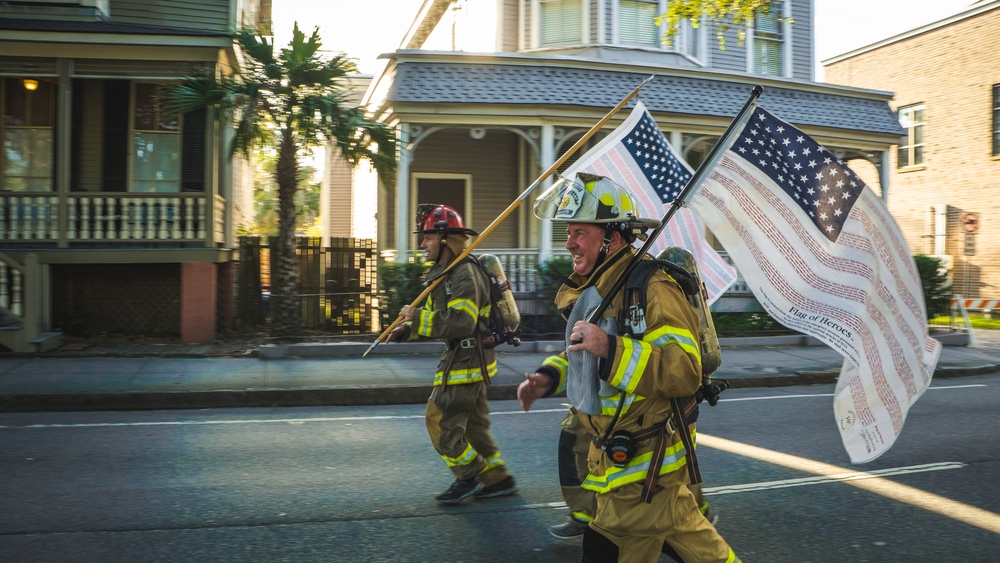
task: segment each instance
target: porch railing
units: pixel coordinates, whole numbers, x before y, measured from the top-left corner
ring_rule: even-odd
[[[545,304],[536,301],[540,290],[538,275],[539,249],[476,249],[474,254],[490,253],[497,256],[500,261],[523,314],[534,314],[545,309]],[[750,290],[741,274],[737,271],[737,281],[712,306],[713,312],[737,312],[762,310],[756,298]],[[381,255],[384,260],[396,261],[396,250],[383,250]],[[410,261],[422,259],[423,253],[414,251],[409,257]],[[554,256],[568,257],[568,252],[555,252]],[[732,264],[727,254],[722,250],[722,257]],[[545,296],[545,303],[552,297]]]
[[[224,241],[226,202],[221,196],[213,195],[211,200],[203,193],[184,194],[180,193],[148,194],[120,193],[77,193],[54,195],[50,194],[6,193],[0,195],[0,242],[59,242],[65,244],[79,242],[145,242],[204,241],[208,235],[211,243]],[[213,205],[212,224],[209,229],[209,204]]]

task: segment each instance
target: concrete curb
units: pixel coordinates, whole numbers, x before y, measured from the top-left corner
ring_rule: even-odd
[[[194,391],[101,393],[0,395],[0,412],[176,410],[183,409],[226,408],[389,405],[425,403],[432,390],[430,385],[403,385],[391,387],[327,387],[321,388]],[[819,371],[802,371],[789,375],[737,378],[724,378],[732,389],[834,384],[840,372],[839,368]],[[1000,373],[1000,362],[979,365],[936,369],[934,378],[944,379]],[[516,399],[517,385],[498,384],[488,387],[488,398],[493,401]]]
[[[319,358],[326,357],[359,357],[370,348],[371,343],[339,342],[337,343],[307,343],[262,345],[257,350],[257,357],[264,359]],[[801,346],[813,347],[826,345],[816,338],[801,334],[772,336],[719,338],[721,348],[734,347]],[[372,349],[369,355],[441,354],[445,347],[440,341],[381,344]],[[527,341],[516,347],[506,344],[496,347],[498,353],[555,353],[563,349],[564,343],[560,339],[547,341]],[[968,335],[964,333],[946,333],[933,336],[947,346],[966,346],[968,342]]]

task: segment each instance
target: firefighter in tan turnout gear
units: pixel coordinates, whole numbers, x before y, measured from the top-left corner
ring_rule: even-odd
[[[434,387],[426,407],[425,421],[432,444],[455,478],[453,484],[435,499],[442,503],[451,505],[471,496],[479,498],[509,495],[517,491],[515,479],[509,474],[490,430],[490,416],[486,390],[490,377],[496,373],[496,356],[489,340],[487,326],[491,306],[489,281],[474,258],[469,257],[454,266],[434,288],[421,308],[404,306],[400,312],[401,323],[388,334],[388,341],[413,340],[425,338],[441,339],[447,345],[434,376]],[[420,246],[433,264],[427,276],[428,283],[439,276],[462,251],[474,231],[466,227],[457,211],[447,205],[421,204],[418,208],[416,234],[422,235]]]
[[[575,179],[560,179],[534,203],[535,216],[567,224],[567,248],[573,260],[573,273],[557,293],[556,304],[561,309],[572,307],[567,327],[567,351],[549,358],[518,387],[518,398],[524,410],[529,410],[534,401],[565,386],[574,412],[587,434],[596,437],[589,447],[587,476],[581,487],[597,493],[597,511],[583,535],[584,562],[654,562],[662,551],[681,558],[685,563],[741,561],[702,513],[690,489],[685,444],[671,406],[671,400],[693,396],[702,381],[697,319],[677,281],[663,270],[656,271],[646,285],[646,306],[642,320],[641,339],[620,336],[619,315],[625,305],[621,291],[614,298],[597,325],[587,319],[636,255],[631,243],[659,224],[657,220],[637,218],[632,198],[625,189],[604,177],[582,174]]]

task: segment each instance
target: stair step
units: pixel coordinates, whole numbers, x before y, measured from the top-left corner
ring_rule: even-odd
[[[44,332],[39,334],[37,338],[31,340],[29,344],[33,344],[38,352],[46,352],[58,348],[61,344],[62,332]]]

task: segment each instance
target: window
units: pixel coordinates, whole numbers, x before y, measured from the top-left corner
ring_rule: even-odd
[[[541,0],[540,7],[540,46],[545,47],[580,44],[582,40],[582,0]]]
[[[700,24],[696,29],[689,20],[683,20],[678,27],[678,34],[675,40],[675,48],[680,52],[686,54],[695,59],[701,60],[704,55],[704,46],[703,48],[704,37],[703,30],[706,28]]]
[[[654,21],[659,11],[658,0],[620,0],[618,19],[618,41],[622,44],[646,46],[656,48],[660,48],[660,32]]]
[[[783,27],[783,2],[777,1],[771,3],[768,14],[759,14],[754,18],[752,51],[753,57],[753,72],[757,74],[783,76],[783,62],[784,36]]]
[[[992,105],[993,109],[992,116],[992,154],[995,156],[1000,156],[1000,84],[995,84],[992,88]]]
[[[163,109],[167,87],[159,84],[138,83],[134,84],[134,109],[132,118],[133,158],[131,176],[132,182],[131,187],[133,192],[180,192],[180,156],[181,146],[180,121],[177,116],[169,116]]]
[[[921,165],[923,161],[923,146],[924,104],[918,104],[900,108],[898,113],[900,124],[907,130],[907,134],[901,139],[898,151],[898,168]]]
[[[6,191],[29,192],[44,192],[53,190],[53,159],[56,85],[43,79],[4,78],[0,90],[0,98],[3,102],[3,114],[0,123],[0,135],[4,148],[0,155],[0,189]]]

